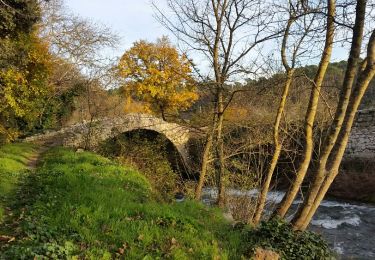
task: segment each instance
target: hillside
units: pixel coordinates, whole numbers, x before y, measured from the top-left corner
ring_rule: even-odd
[[[5,223],[1,228],[2,237],[15,238],[13,242],[0,244],[5,259],[26,258],[39,255],[56,258],[76,256],[94,258],[109,258],[123,255],[133,259],[147,257],[152,260],[157,257],[166,258],[208,258],[212,256],[231,258],[243,254],[245,245],[240,246],[242,239],[241,232],[232,232],[232,226],[226,222],[218,211],[208,210],[201,205],[193,202],[187,202],[179,204],[161,204],[153,198],[152,190],[147,180],[135,170],[122,167],[104,158],[91,153],[77,153],[60,148],[55,148],[45,154],[35,173],[20,171],[23,167],[13,168],[12,171],[19,172],[22,183],[11,192],[4,191],[2,186],[2,196],[16,198],[11,204],[11,211],[3,216]],[[20,146],[23,155],[29,150],[28,146]],[[9,177],[3,174],[3,180]],[[15,183],[13,177],[9,179]]]
[[[0,193],[2,214],[0,221],[0,259],[59,259],[63,258],[80,259],[211,259],[239,259],[252,255],[257,244],[273,249],[283,255],[286,246],[289,248],[285,256],[296,254],[311,255],[324,253],[321,248],[327,249],[318,237],[310,233],[304,233],[297,236],[292,235],[291,230],[286,224],[274,224],[262,226],[256,230],[247,225],[231,223],[224,219],[222,212],[218,209],[205,207],[203,204],[188,200],[181,203],[166,203],[159,200],[149,182],[142,174],[129,167],[125,167],[93,153],[85,152],[79,153],[59,147],[53,148],[43,154],[35,170],[26,170],[31,157],[38,151],[38,147],[25,144],[10,144],[2,147],[0,151],[0,164],[1,180]],[[300,241],[305,241],[308,246],[304,246]]]

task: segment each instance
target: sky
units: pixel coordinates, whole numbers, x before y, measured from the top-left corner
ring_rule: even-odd
[[[150,41],[154,41],[159,37],[172,34],[157,22],[153,15],[154,13],[150,0],[69,0],[65,0],[65,4],[72,12],[77,14],[84,18],[87,18],[105,25],[111,28],[121,39],[120,47],[117,51],[119,56],[127,49],[131,47],[133,42],[142,39]],[[164,0],[157,0],[161,7],[165,6]]]
[[[113,30],[121,39],[119,48],[111,54],[115,56],[121,56],[125,51],[131,47],[133,42],[143,39],[150,41],[154,41],[159,37],[166,35],[170,36],[172,42],[176,43],[173,38],[173,35],[158,22],[154,16],[154,11],[150,0],[65,0],[65,5],[74,13],[80,16],[105,25]],[[337,46],[336,47],[333,52],[331,61],[339,61],[347,58],[347,51]],[[154,0],[162,10],[167,10],[165,0]],[[198,56],[192,56],[193,60],[199,65],[203,66],[203,57],[199,58]],[[318,63],[318,60],[310,60],[309,64],[314,63]]]

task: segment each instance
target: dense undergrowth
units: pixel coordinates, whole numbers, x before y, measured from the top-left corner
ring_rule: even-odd
[[[288,226],[270,224],[259,229],[253,229],[246,225],[233,225],[225,220],[220,210],[206,207],[199,203],[187,200],[181,203],[161,203],[153,193],[149,181],[137,171],[131,168],[122,166],[98,155],[86,152],[78,153],[61,148],[54,148],[46,153],[35,172],[25,172],[18,181],[18,189],[13,189],[12,198],[6,201],[12,213],[6,216],[0,228],[0,237],[11,238],[7,241],[0,241],[0,259],[156,259],[245,259],[251,257],[257,246],[275,250],[285,259],[297,259],[302,256],[306,259],[321,259],[329,256],[329,252],[322,240],[316,236],[294,234]],[[22,154],[30,149],[26,145]]]
[[[161,201],[171,201],[175,193],[183,191],[186,194],[190,193],[185,189],[186,179],[183,182],[183,172],[178,169],[178,162],[179,156],[177,151],[173,144],[164,136],[152,131],[144,130],[136,130],[120,135],[113,139],[108,140],[102,144],[99,153],[118,162],[126,167],[130,166],[142,173],[150,183],[155,193]]]

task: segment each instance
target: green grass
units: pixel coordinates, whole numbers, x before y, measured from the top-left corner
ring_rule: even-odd
[[[224,220],[221,210],[206,207],[194,201],[187,201],[180,203],[163,203],[157,199],[160,194],[154,194],[149,181],[141,174],[132,168],[121,166],[101,156],[89,152],[79,153],[57,147],[45,153],[36,170],[26,170],[28,158],[34,152],[33,146],[25,144],[13,144],[0,148],[2,208],[8,208],[0,227],[0,259],[244,259],[248,259],[257,246],[274,250],[279,253],[282,259],[326,259],[331,259],[327,245],[320,237],[309,232],[296,233],[288,223],[274,221],[263,223],[256,230],[244,225],[233,225]]]
[[[75,258],[106,259],[115,258],[138,259],[211,259],[217,257],[221,259],[240,259],[248,246],[244,237],[246,233],[243,228],[235,228],[224,220],[220,211],[215,209],[208,209],[199,203],[188,201],[181,203],[163,204],[154,199],[149,182],[139,173],[132,169],[117,165],[109,160],[92,153],[77,153],[61,148],[55,148],[46,153],[37,171],[27,176],[16,197],[12,206],[14,214],[5,221],[14,229],[3,229],[3,234],[17,237],[16,242],[0,244],[0,251],[6,259],[32,258],[36,256],[45,256],[51,258]]]
[[[0,224],[1,224],[5,211],[5,206],[6,202],[16,186],[19,179],[23,172],[27,168],[28,158],[35,152],[35,148],[32,144],[18,143],[16,144],[11,144],[5,145],[0,147]]]

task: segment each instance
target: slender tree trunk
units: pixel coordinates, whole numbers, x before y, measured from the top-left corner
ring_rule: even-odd
[[[227,0],[223,0],[223,3],[219,0],[216,1],[212,0],[211,2],[215,17],[216,21],[215,36],[213,48],[212,52],[213,56],[213,65],[215,76],[215,87],[216,93],[215,97],[217,118],[216,133],[216,138],[212,140],[214,141],[213,146],[215,147],[217,158],[217,162],[218,166],[215,165],[215,170],[217,171],[218,193],[218,197],[217,202],[219,206],[223,205],[225,201],[224,176],[225,167],[224,162],[224,147],[222,134],[223,122],[224,111],[223,96],[223,89],[225,78],[221,70],[220,59],[219,55],[220,49],[220,41],[222,34],[222,28],[225,11],[227,7],[228,2]]]
[[[163,107],[160,107],[160,110],[163,121],[168,121],[166,119],[165,112]]]
[[[263,212],[272,177],[278,161],[281,152],[282,146],[279,141],[279,129],[282,117],[285,107],[287,98],[291,84],[293,79],[294,69],[291,69],[288,63],[286,55],[286,51],[290,28],[295,20],[295,18],[291,15],[288,20],[283,37],[281,49],[281,56],[282,62],[287,74],[287,76],[282,95],[279,105],[274,124],[274,143],[275,151],[274,151],[266,177],[262,185],[262,188],[258,198],[256,210],[254,215],[249,222],[256,225],[260,222],[261,216]]]
[[[207,171],[209,163],[210,155],[213,143],[215,128],[216,130],[216,121],[217,121],[216,117],[216,113],[214,113],[214,116],[211,128],[207,134],[206,141],[202,157],[201,168],[198,184],[195,191],[195,198],[196,200],[200,200],[203,187],[206,179]]]
[[[224,146],[223,134],[222,134],[224,115],[224,111],[223,98],[222,87],[220,86],[218,90],[218,94],[217,101],[218,99],[217,110],[217,115],[218,119],[217,128],[217,147],[216,145],[218,164],[218,179],[217,177],[218,183],[218,196],[217,203],[219,207],[223,207],[225,204],[225,186],[226,182],[225,169]]]
[[[90,118],[90,120],[88,124],[88,129],[87,133],[85,137],[85,145],[84,149],[87,150],[91,148],[91,140],[93,132],[92,126],[93,122],[96,112],[94,113],[92,110],[92,106],[91,87],[91,82],[87,82],[86,90],[87,96],[86,94],[87,100],[88,111]]]
[[[334,33],[335,0],[328,0],[327,30],[324,49],[320,63],[314,81],[306,114],[305,123],[305,143],[303,155],[303,159],[299,167],[295,178],[289,189],[273,214],[281,217],[285,216],[295,198],[306,175],[311,160],[313,149],[313,128],[322,84],[330,59],[333,45]]]
[[[343,88],[340,97],[334,120],[331,127],[327,138],[324,143],[321,155],[319,159],[318,168],[314,175],[315,177],[312,185],[302,206],[292,221],[295,229],[300,229],[304,224],[306,216],[309,212],[327,173],[326,168],[328,159],[335,144],[343,123],[351,94],[354,81],[358,67],[358,62],[360,54],[363,35],[363,30],[365,18],[366,0],[357,0],[356,15],[356,19],[353,34],[352,44],[347,67],[343,83]]]
[[[301,230],[305,230],[307,227],[320,204],[333,181],[339,172],[339,168],[350,136],[356,113],[369,84],[375,75],[375,29],[372,33],[369,43],[367,58],[367,65],[364,71],[362,71],[358,79],[351,99],[350,100],[343,127],[339,136],[332,155],[332,163],[325,179],[321,186],[313,204],[303,223],[299,228]]]
[[[253,219],[251,222],[256,225],[258,224],[261,218],[264,208],[266,200],[273,174],[275,169],[281,152],[282,146],[279,140],[279,130],[280,124],[285,107],[287,98],[291,84],[293,79],[294,69],[288,69],[287,74],[287,78],[285,83],[283,93],[279,105],[274,125],[274,142],[275,150],[265,179],[263,183],[261,191],[258,199],[256,211]]]

